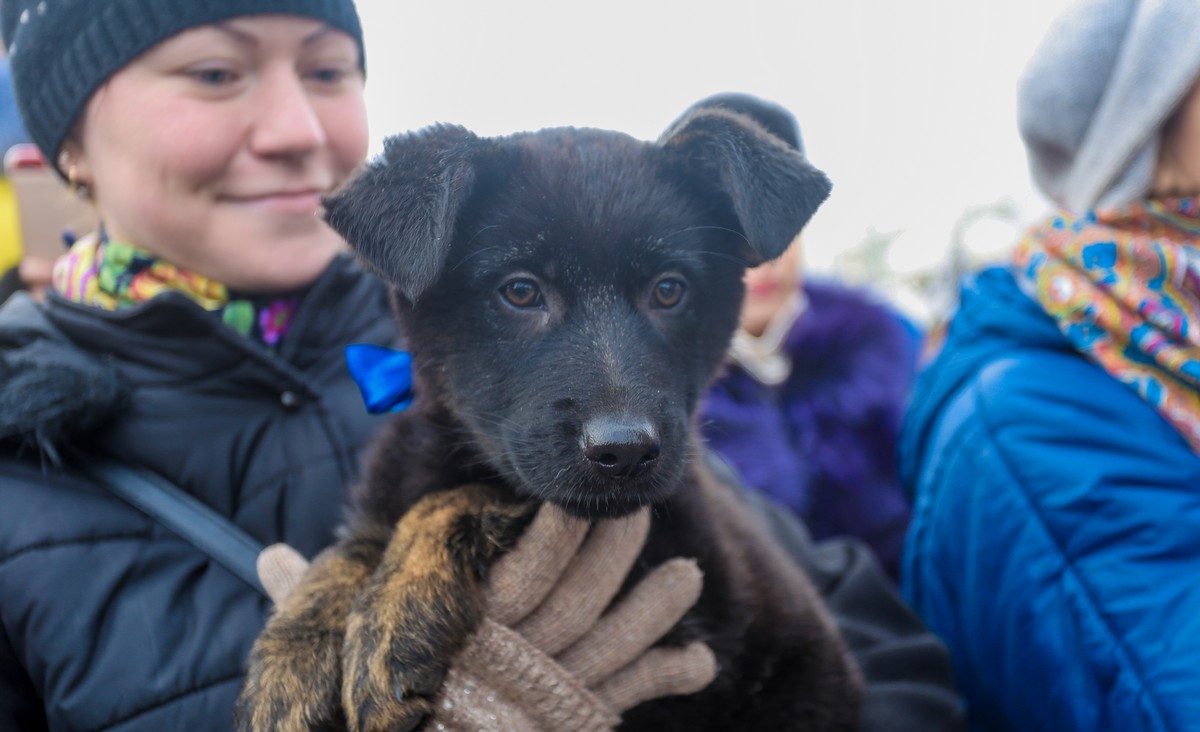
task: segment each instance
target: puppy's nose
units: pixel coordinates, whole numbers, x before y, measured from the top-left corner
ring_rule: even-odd
[[[603,417],[589,420],[584,425],[582,432],[582,442],[585,455],[595,469],[607,476],[617,478],[632,478],[645,472],[659,455],[661,446],[656,432],[650,423],[643,419],[618,419]]]

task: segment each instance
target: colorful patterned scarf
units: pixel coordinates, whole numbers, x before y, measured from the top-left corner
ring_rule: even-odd
[[[1015,252],[1018,282],[1050,314],[1073,345],[1150,403],[1183,435],[1195,452],[1200,451],[1200,198],[1185,198],[1140,203],[1120,210],[1091,212],[1078,218],[1064,212],[1030,231]]]
[[[277,346],[290,327],[299,303],[299,297],[251,298],[232,295],[225,285],[175,266],[131,245],[106,240],[98,235],[79,239],[55,264],[52,283],[54,290],[68,300],[108,310],[115,310],[145,302],[165,292],[180,292],[206,310],[216,313],[225,324],[240,334],[253,338],[271,347]]]

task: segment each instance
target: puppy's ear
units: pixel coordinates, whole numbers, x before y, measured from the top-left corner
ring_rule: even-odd
[[[326,221],[371,265],[412,303],[439,277],[453,237],[456,220],[472,189],[475,179],[474,155],[482,141],[472,133],[461,126],[436,125],[417,132],[388,138],[382,158],[368,164],[354,179],[323,201]]]
[[[825,174],[810,164],[802,154],[748,116],[726,108],[699,104],[689,110],[664,133],[658,144],[682,166],[687,174],[714,193],[727,198],[748,242],[747,259],[751,265],[776,258],[782,254],[832,190],[831,183]]]

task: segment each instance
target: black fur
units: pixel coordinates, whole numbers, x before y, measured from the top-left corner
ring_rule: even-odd
[[[669,641],[707,640],[722,666],[717,682],[697,696],[649,702],[626,714],[626,727],[640,729],[847,729],[853,726],[858,697],[854,671],[806,579],[730,492],[707,475],[693,442],[692,415],[727,347],[739,315],[744,267],[780,255],[829,193],[829,181],[802,156],[750,118],[727,109],[696,107],[680,118],[656,144],[596,130],[558,129],[484,140],[460,128],[440,126],[390,140],[385,156],[326,203],[329,221],[397,290],[397,311],[415,361],[418,400],[385,437],[352,508],[363,523],[394,522],[424,494],[469,482],[491,484],[515,496],[552,501],[585,518],[620,515],[647,504],[657,506],[650,539],[631,581],[670,556],[694,556],[706,574],[703,596]],[[658,445],[635,474],[615,476],[597,468],[583,451],[597,422],[640,426]],[[543,300],[536,307],[516,308],[502,294],[514,278],[537,284]],[[671,308],[655,301],[663,277],[685,282],[684,296]]]
[[[458,215],[472,189],[476,169],[472,161],[481,146],[479,137],[459,126],[437,125],[414,135],[391,138],[386,144],[383,161],[367,168],[356,183],[352,206],[346,206],[344,197],[327,201],[327,220],[349,240],[356,242],[356,247],[365,260],[387,276],[406,298],[414,300],[436,279],[442,268],[453,236]],[[372,210],[374,215],[366,219],[360,214]]]
[[[687,113],[669,128],[659,142],[665,149],[686,159],[687,165],[712,187],[711,195],[729,197],[745,239],[747,261],[751,266],[780,256],[830,193],[831,185],[827,177],[807,162],[801,153],[745,115],[724,108],[698,106]]]
[[[112,366],[100,359],[83,357],[77,352],[48,339],[17,348],[0,355],[0,443],[13,443],[21,450],[29,450],[54,463],[61,463],[60,449],[76,436],[90,433],[119,413],[128,403],[128,390]]]

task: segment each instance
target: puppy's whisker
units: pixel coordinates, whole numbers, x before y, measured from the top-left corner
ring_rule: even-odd
[[[465,246],[469,246],[482,234],[490,229],[499,228],[500,224],[491,224],[493,225],[488,225],[481,228],[469,239]],[[491,248],[484,248],[479,251],[486,251]]]
[[[746,259],[723,252],[707,251],[702,250],[693,252],[693,254],[711,256],[731,262],[747,268],[753,267],[755,264]]]
[[[519,425],[520,423],[513,418],[489,412],[474,412],[470,414],[469,418],[475,420],[489,422],[500,425],[505,424]]]
[[[499,249],[500,247],[492,246],[494,247],[484,247],[465,256],[452,266],[448,268],[448,272],[453,272],[470,260],[475,257],[486,252]],[[490,228],[495,228],[499,225],[494,225],[480,230],[475,236],[477,236],[483,232]]]
[[[742,232],[726,227],[714,225],[696,225],[675,231],[660,238],[666,240],[685,233],[701,230],[713,230],[722,231],[733,234],[739,237],[749,246],[750,242]]]
[[[521,423],[513,419],[499,415],[494,415],[479,413],[471,416],[477,421],[499,427],[514,427],[518,428],[522,427]]]

